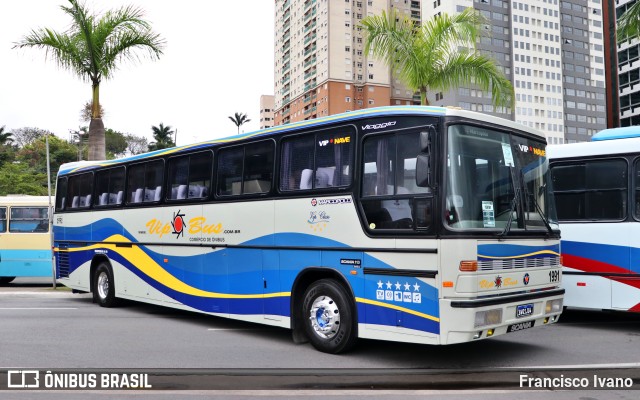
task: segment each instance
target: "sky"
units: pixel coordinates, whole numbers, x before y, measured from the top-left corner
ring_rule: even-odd
[[[155,0],[85,0],[89,9],[99,14],[126,5],[138,6],[144,10],[144,17],[167,42],[160,60],[144,58],[135,63],[127,62],[121,64],[110,80],[102,80],[100,87],[100,100],[105,112],[103,119],[105,127],[121,132],[152,138],[151,127],[162,123],[178,130],[177,144],[182,145],[236,134],[238,128],[227,118],[237,112],[246,113],[251,121],[241,126],[241,132],[250,132],[259,129],[259,101],[262,94],[273,94],[274,86],[273,57],[274,1],[268,0],[219,1],[205,0],[160,1]],[[45,27],[64,32],[72,21],[60,8],[67,0],[19,0],[0,2],[0,127],[5,126],[5,132],[24,127],[34,127],[50,131],[65,139],[69,139],[69,131],[88,124],[80,121],[80,113],[85,103],[91,101],[91,84],[82,80],[47,58],[44,49],[13,49],[14,44],[33,29]]]

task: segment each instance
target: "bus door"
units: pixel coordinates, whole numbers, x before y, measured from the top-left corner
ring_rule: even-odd
[[[250,202],[233,202],[213,207],[220,212],[215,213],[220,224],[221,230],[219,236],[212,238],[229,247],[220,251],[223,255],[223,261],[226,265],[228,276],[228,290],[224,293],[229,293],[229,313],[243,315],[262,315],[267,319],[280,319],[277,304],[278,299],[277,294],[280,290],[279,267],[278,252],[273,248],[273,201],[269,200]]]
[[[629,273],[636,276],[618,279],[622,284],[615,284],[618,289],[612,291],[612,307],[616,309],[640,311],[640,223],[638,222],[640,219],[640,158],[637,158],[631,167],[632,184],[630,196],[631,200],[631,211],[632,215],[627,219],[632,222],[621,224],[626,226],[623,238],[627,243],[629,254],[629,262],[628,267]]]
[[[624,274],[610,277],[611,285],[611,308],[625,311],[637,305],[640,307],[640,295],[637,293],[640,288],[640,278],[626,277],[625,274],[640,274],[640,241],[637,236],[640,234],[640,230],[637,223],[618,223],[611,235],[621,240],[615,245],[617,255],[613,261],[617,265],[621,267],[619,271],[612,271]]]

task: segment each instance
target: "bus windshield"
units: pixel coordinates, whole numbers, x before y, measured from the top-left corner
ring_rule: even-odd
[[[499,230],[505,233],[511,229],[540,230],[558,229],[555,207],[550,192],[548,161],[545,155],[544,143],[502,132],[468,125],[451,125],[448,131],[448,143],[446,189],[445,220],[448,226],[455,229],[474,229]]]

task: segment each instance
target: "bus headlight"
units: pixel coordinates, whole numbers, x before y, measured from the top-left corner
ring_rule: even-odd
[[[502,309],[492,309],[494,310],[480,311],[476,312],[475,317],[475,328],[483,326],[500,324],[502,321]]]
[[[560,312],[562,309],[563,304],[563,300],[561,299],[556,299],[554,300],[550,300],[546,302],[545,311],[546,314],[551,313]]]

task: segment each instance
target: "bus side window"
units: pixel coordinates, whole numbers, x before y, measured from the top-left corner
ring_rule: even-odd
[[[69,178],[68,189],[68,194],[67,198],[71,199],[70,208],[87,208],[91,206],[91,201],[93,190],[93,173],[86,173],[79,175],[72,176]]]
[[[7,226],[7,208],[5,207],[0,207],[0,232],[6,232]]]
[[[56,200],[55,207],[56,211],[64,211],[66,207],[67,183],[67,178],[59,178],[56,185]]]
[[[388,229],[401,230],[425,230],[430,227],[424,224],[431,223],[431,208],[432,202],[423,199],[420,203],[416,203],[415,196],[419,194],[426,196],[430,189],[416,186],[416,160],[420,147],[418,141],[418,132],[404,134],[389,134],[374,136],[365,140],[363,153],[362,204],[366,219],[366,225],[372,231]],[[416,210],[422,214],[417,218],[413,215]]]

